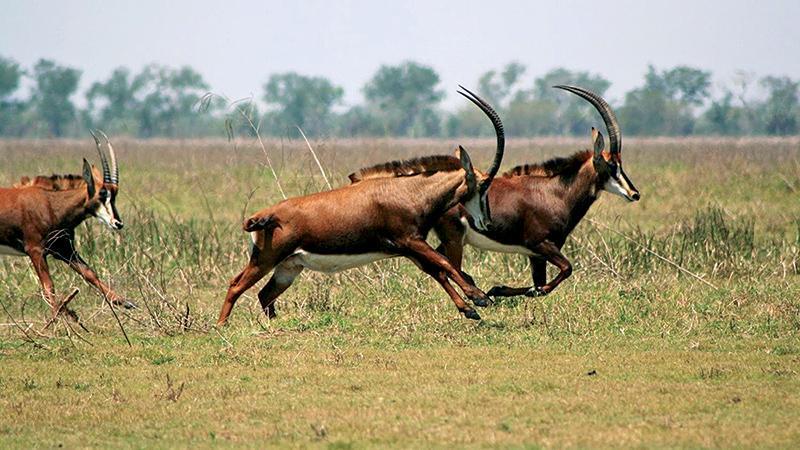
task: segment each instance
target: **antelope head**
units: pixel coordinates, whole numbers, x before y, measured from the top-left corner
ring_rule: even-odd
[[[98,129],[96,133],[102,136],[108,150],[108,157],[102,150],[100,141],[95,133],[90,131],[95,141],[100,157],[102,168],[102,183],[97,183],[93,169],[89,163],[84,159],[83,164],[83,177],[87,184],[89,201],[88,206],[89,212],[113,230],[119,230],[123,228],[123,223],[115,206],[115,202],[118,191],[119,172],[114,150],[106,135]]]
[[[457,91],[463,96],[480,108],[491,120],[497,136],[497,149],[492,164],[485,174],[475,169],[466,151],[460,145],[455,155],[461,160],[462,166],[466,172],[466,183],[468,190],[465,198],[462,203],[474,222],[477,229],[485,231],[491,224],[491,214],[488,199],[488,190],[500,167],[504,152],[504,130],[503,125],[496,111],[485,101],[477,95],[460,85],[458,86],[465,92]]]
[[[615,114],[606,101],[595,93],[579,87],[566,85],[558,85],[554,88],[566,90],[586,100],[595,107],[601,116],[606,126],[609,136],[609,148],[606,150],[603,135],[593,127],[591,131],[594,152],[593,163],[594,168],[598,175],[601,189],[620,196],[631,202],[640,200],[640,194],[623,170],[621,154],[622,139],[620,129]]]

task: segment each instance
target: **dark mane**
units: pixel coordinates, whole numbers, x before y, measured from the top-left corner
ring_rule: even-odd
[[[12,187],[16,188],[33,187],[51,191],[59,191],[70,190],[80,188],[85,185],[85,181],[82,176],[70,174],[64,175],[54,175],[48,176],[37,176],[32,179],[26,176],[22,177],[19,182]]]
[[[589,150],[585,150],[576,153],[568,157],[557,157],[541,163],[535,164],[528,164],[517,166],[502,174],[503,177],[525,176],[530,176],[546,178],[550,178],[563,175],[575,175],[583,164],[592,157],[593,153]]]
[[[442,171],[452,171],[461,169],[462,167],[459,159],[453,156],[445,155],[437,155],[414,158],[412,159],[394,161],[360,169],[348,176],[352,183],[356,183],[363,180],[379,178],[390,178],[406,176]]]

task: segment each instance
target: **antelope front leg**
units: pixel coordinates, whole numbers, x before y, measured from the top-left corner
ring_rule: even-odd
[[[121,305],[128,309],[137,308],[136,304],[118,295],[108,286],[100,280],[96,273],[81,257],[73,248],[70,242],[68,249],[69,250],[66,257],[63,252],[52,251],[53,256],[67,263],[72,269],[83,277],[85,281],[99,290],[101,294],[114,304]]]
[[[547,261],[544,259],[536,257],[529,257],[529,261],[531,266],[531,274],[534,285],[534,287],[540,287],[546,285],[546,280],[547,274],[546,267]]]
[[[543,296],[548,294],[554,290],[557,286],[571,275],[572,271],[572,266],[568,259],[561,253],[559,248],[551,242],[545,241],[535,247],[536,253],[544,257],[549,262],[558,268],[559,272],[555,278],[548,283],[542,285],[538,284],[546,279],[546,273],[543,268],[540,272],[533,272],[535,286],[528,290],[525,295],[531,297]]]
[[[437,252],[443,254],[455,269],[459,271],[461,275],[467,282],[469,284],[474,286],[476,284],[472,276],[467,273],[462,269],[461,265],[463,257],[463,246],[460,242],[448,241],[439,245],[436,249]]]
[[[439,238],[441,242],[436,251],[444,255],[454,268],[460,271],[463,278],[471,285],[475,286],[476,284],[472,276],[465,272],[462,267],[463,254],[464,250],[464,239],[466,228],[461,222],[458,214],[452,214],[449,212],[434,226],[434,232]]]
[[[58,312],[59,305],[56,303],[52,279],[49,272],[49,267],[42,249],[36,248],[30,248],[26,250],[32,263],[35,272],[40,281],[45,299],[51,307],[54,314]]]
[[[484,307],[489,305],[491,301],[486,294],[474,285],[466,280],[460,271],[454,267],[446,257],[429,246],[427,242],[421,239],[413,239],[402,243],[405,249],[410,252],[413,259],[426,263],[435,268],[443,272],[443,276],[452,280],[459,286],[464,294],[477,306]]]
[[[44,296],[46,300],[51,307],[52,315],[53,320],[61,311],[65,313],[76,322],[80,322],[76,313],[67,307],[63,303],[56,300],[53,285],[52,279],[49,272],[49,267],[43,249],[36,247],[31,247],[26,249],[29,256],[42,286]]]
[[[470,319],[475,320],[481,320],[480,316],[475,310],[465,303],[458,293],[449,282],[445,272],[427,260],[423,260],[411,257],[412,261],[422,270],[429,275],[440,284],[450,297],[461,314]]]

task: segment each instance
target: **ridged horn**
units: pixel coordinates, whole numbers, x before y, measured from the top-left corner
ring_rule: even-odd
[[[487,182],[491,182],[499,170],[503,158],[505,141],[503,124],[496,111],[485,101],[480,97],[459,84],[459,86],[463,91],[456,91],[469,100],[481,109],[491,120],[495,130],[497,138],[497,147],[493,162],[488,171],[488,177]]]
[[[95,140],[98,153],[99,153],[103,175],[103,183],[111,183],[111,173],[107,159],[104,153],[101,148],[101,143],[94,131],[90,130],[90,133]]]
[[[554,88],[562,89],[572,93],[586,100],[595,107],[601,116],[607,128],[609,140],[609,150],[611,154],[620,153],[622,144],[622,137],[617,119],[609,104],[601,97],[593,92],[576,86],[566,85],[555,85]]]
[[[119,180],[119,171],[116,158],[115,152],[108,138],[104,132],[100,130],[97,130],[103,137],[105,141],[108,148],[110,160],[111,183],[117,185]]]

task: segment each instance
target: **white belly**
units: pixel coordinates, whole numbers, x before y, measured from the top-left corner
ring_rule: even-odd
[[[298,249],[295,253],[285,260],[311,270],[320,272],[333,273],[368,264],[372,262],[387,258],[396,256],[384,253],[342,254],[317,254]]]
[[[533,256],[536,254],[523,246],[502,244],[487,237],[479,233],[471,228],[468,223],[465,223],[466,227],[465,243],[477,248],[484,250],[503,253],[519,254],[529,256]],[[462,222],[466,222],[464,219]]]
[[[0,255],[9,256],[27,256],[26,254],[8,246],[0,245]]]

